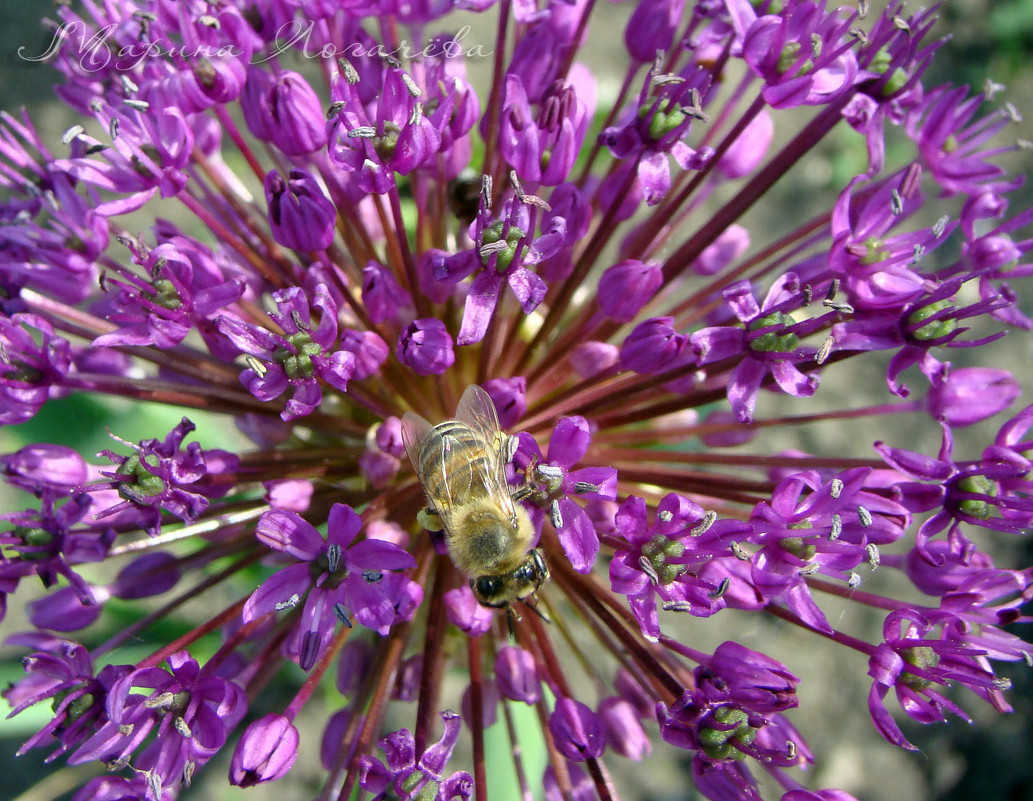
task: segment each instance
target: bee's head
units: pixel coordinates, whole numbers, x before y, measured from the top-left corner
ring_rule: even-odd
[[[535,593],[550,576],[541,549],[533,549],[518,567],[509,573],[500,575],[483,575],[471,580],[470,586],[478,602],[485,606],[497,608],[505,607],[514,602],[527,598]]]

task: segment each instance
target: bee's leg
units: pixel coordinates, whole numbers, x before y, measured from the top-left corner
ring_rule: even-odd
[[[426,507],[418,512],[417,519],[418,523],[430,532],[438,532],[443,531],[444,525],[441,516],[436,510],[431,507]]]
[[[506,605],[506,612],[507,624],[509,635],[511,640],[516,640],[515,627],[520,618],[511,605]]]
[[[505,463],[511,462],[515,456],[519,446],[519,440],[517,436],[510,435],[507,439],[504,448],[504,453]]]
[[[525,600],[525,605],[545,622],[551,625],[552,621],[550,619],[540,607],[538,603],[533,604],[527,603]]]
[[[537,488],[531,477],[534,473],[535,468],[537,464],[537,457],[532,457],[525,472],[525,478],[524,483],[511,492],[512,498],[516,501],[524,500],[537,490]],[[515,440],[515,436],[510,439]]]
[[[525,483],[511,491],[511,496],[514,501],[521,501],[528,497],[534,491],[534,486],[529,483]]]

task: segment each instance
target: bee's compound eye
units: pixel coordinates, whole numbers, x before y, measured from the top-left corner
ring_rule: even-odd
[[[532,558],[534,569],[538,577],[543,581],[549,576],[549,570],[540,549],[535,549],[532,553]]]
[[[491,606],[496,605],[492,603],[504,586],[503,577],[497,576],[485,575],[477,578],[471,582],[471,586],[479,601],[484,604]]]

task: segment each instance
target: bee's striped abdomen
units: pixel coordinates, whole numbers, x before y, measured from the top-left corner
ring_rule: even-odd
[[[453,503],[458,504],[483,487],[483,477],[490,474],[489,445],[483,437],[469,426],[456,420],[449,420],[435,426],[423,442],[419,456],[419,472],[424,477],[425,489],[431,498],[445,498],[452,497]]]

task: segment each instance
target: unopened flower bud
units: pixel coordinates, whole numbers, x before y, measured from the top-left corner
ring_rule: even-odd
[[[619,754],[635,761],[640,761],[651,752],[651,743],[639,720],[634,707],[627,701],[617,697],[610,697],[603,700],[598,709],[598,714],[603,724],[608,745]]]
[[[640,310],[654,295],[661,285],[663,280],[662,271],[658,264],[647,263],[632,259],[623,261],[607,269],[600,279],[597,298],[600,308],[607,317],[622,322],[631,322]]]
[[[444,323],[436,318],[426,318],[413,321],[400,335],[396,348],[396,357],[419,375],[439,375],[445,372],[455,361],[452,338],[449,334]]]
[[[534,660],[531,654],[525,650],[516,646],[506,646],[499,650],[495,664],[495,675],[498,688],[506,698],[528,704],[535,704],[541,698],[541,689]]]
[[[688,338],[676,332],[672,327],[673,319],[669,317],[661,317],[647,320],[637,326],[625,340],[620,350],[620,359],[622,366],[635,372],[649,374],[660,372],[671,366],[687,347]]]
[[[353,353],[355,360],[353,379],[362,380],[379,373],[381,365],[386,361],[390,354],[390,349],[381,337],[372,331],[360,331],[348,329],[342,332],[340,338],[340,349]]]
[[[958,427],[970,425],[988,418],[1008,407],[1020,394],[1021,386],[1008,370],[989,368],[971,367],[951,370],[945,380],[934,384],[929,393],[927,401],[929,413],[935,418],[944,420],[949,426]]]
[[[580,761],[601,756],[606,744],[605,732],[599,718],[584,704],[569,698],[559,698],[549,718],[548,724],[558,750],[566,757],[574,761]]]
[[[572,350],[569,358],[571,366],[581,379],[586,379],[615,368],[620,361],[620,352],[617,346],[610,343],[594,341],[588,341],[575,346]]]
[[[281,778],[290,770],[297,756],[299,737],[298,731],[287,717],[277,714],[268,714],[252,723],[246,730],[238,743],[231,760],[230,780],[235,786],[247,787]]]
[[[512,378],[493,379],[484,383],[483,387],[492,399],[498,413],[500,427],[505,430],[513,427],[523,416],[527,409],[526,396],[526,379],[520,375]]]
[[[320,186],[310,174],[302,170],[292,169],[286,182],[278,171],[272,170],[266,174],[264,184],[271,228],[275,241],[285,247],[300,251],[320,250],[329,246],[333,239],[337,214],[336,207],[324,194]]]
[[[494,615],[492,610],[478,603],[471,590],[467,585],[445,592],[444,598],[448,620],[468,635],[476,637],[486,633],[490,628]]]
[[[275,76],[253,64],[248,71],[247,81],[241,96],[241,109],[248,127],[257,138],[272,143],[287,155],[301,155],[318,150],[327,144],[326,127],[319,98],[305,79],[298,73],[287,70]]]

